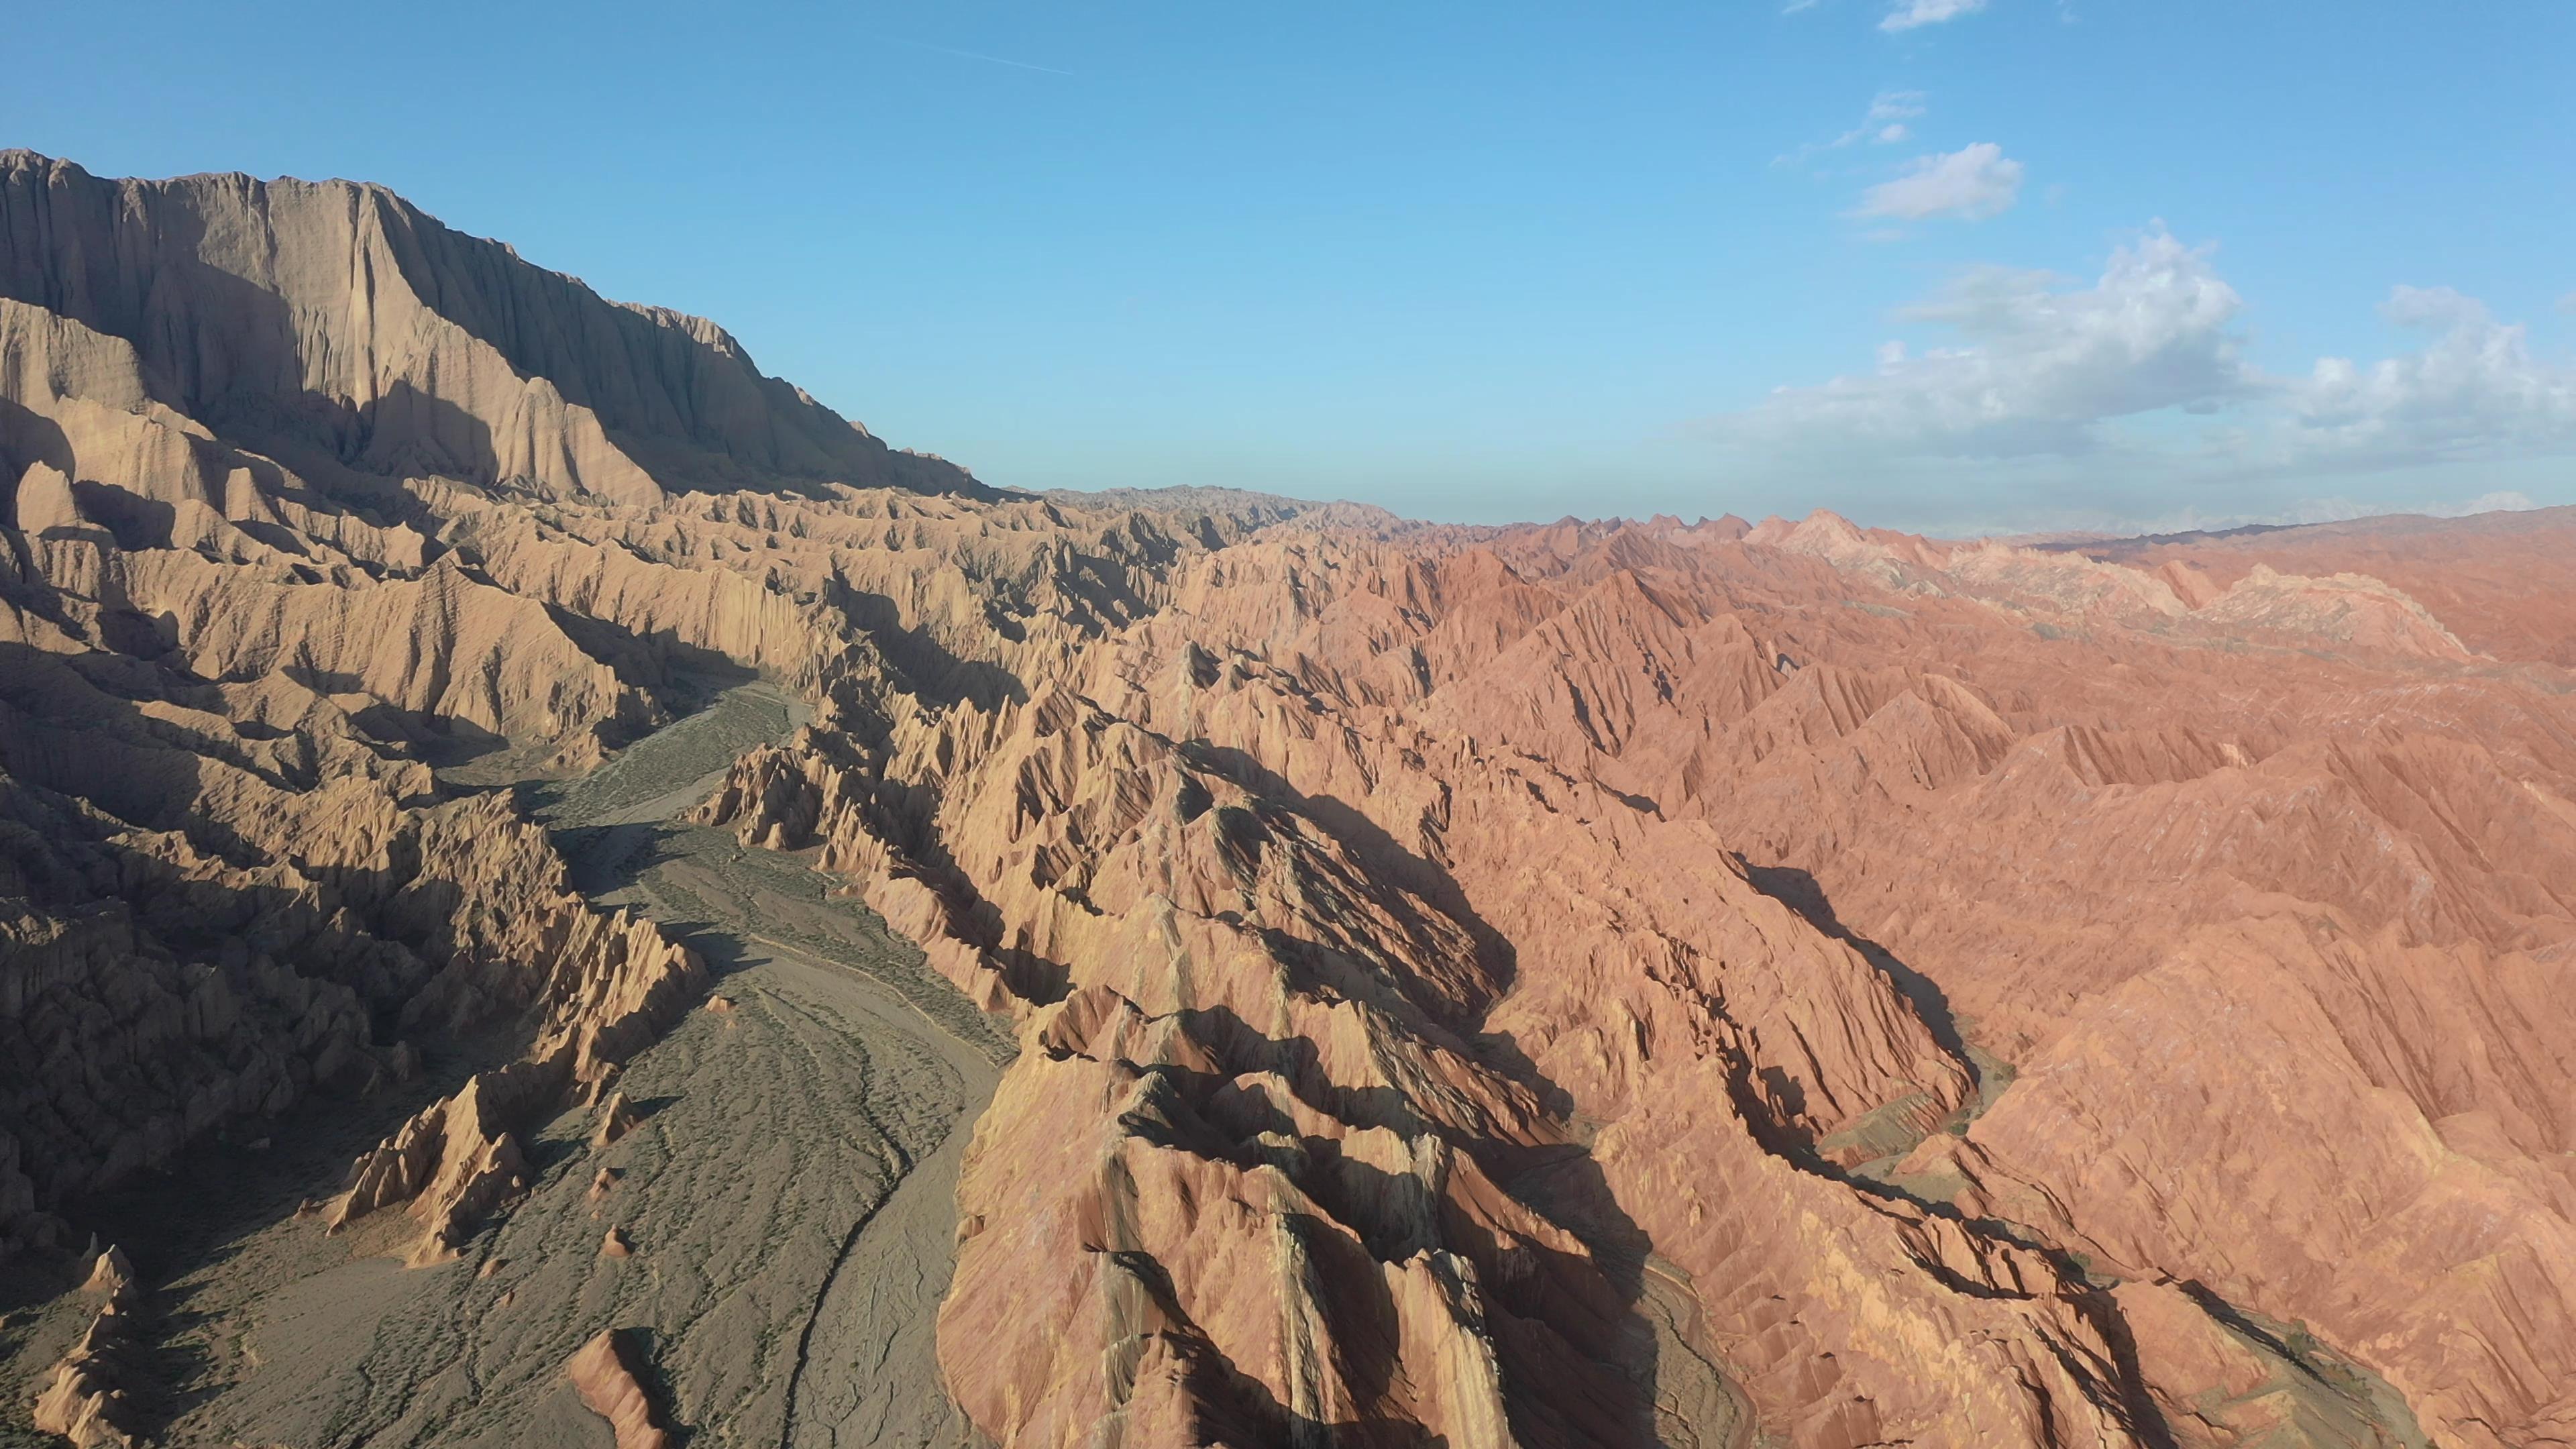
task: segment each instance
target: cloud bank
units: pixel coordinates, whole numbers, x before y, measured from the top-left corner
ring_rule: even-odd
[[[1979,142],[1953,152],[1915,158],[1899,178],[1869,188],[1853,216],[1865,219],[1919,220],[1940,217],[1980,220],[2001,214],[2016,202],[2024,172],[2023,164],[2005,157],[1995,143]]]
[[[2216,270],[2214,246],[2185,246],[2159,224],[2114,252],[2089,286],[2048,273],[1989,267],[1965,272],[1898,320],[1939,329],[1952,341],[1916,353],[1899,339],[1882,344],[1874,370],[1776,389],[1755,406],[1714,421],[1715,435],[1738,449],[1770,459],[1848,466],[2081,460],[2089,477],[2225,478],[2327,476],[2435,464],[2504,462],[2576,454],[2576,369],[2535,357],[2522,326],[2498,322],[2481,303],[2448,288],[2396,287],[2379,310],[2390,323],[2426,334],[2421,348],[2368,364],[2322,357],[2303,375],[2274,375],[2250,363],[2239,324],[2245,302]]]

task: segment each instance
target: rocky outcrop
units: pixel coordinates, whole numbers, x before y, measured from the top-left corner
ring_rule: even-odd
[[[127,1327],[142,1295],[122,1250],[111,1246],[98,1256],[79,1296],[97,1305],[87,1327],[54,1366],[32,1409],[32,1421],[39,1432],[60,1436],[81,1449],[131,1449],[141,1442],[134,1433],[124,1380],[135,1352]]]
[[[641,1383],[628,1335],[609,1329],[593,1337],[567,1362],[565,1372],[587,1407],[611,1423],[618,1449],[664,1449],[674,1441]]]
[[[108,1302],[129,1306],[140,1292],[131,1263],[121,1248],[111,1245],[97,1255],[81,1289],[82,1293],[95,1295]]]
[[[1055,1443],[1110,1415],[1264,1439],[1334,1424],[1402,1422],[1452,1436],[1541,1423],[1570,1442],[1629,1443],[1655,1411],[1615,1348],[1631,1338],[1633,1204],[1680,1202],[1688,1215],[1654,1235],[1682,1244],[1706,1209],[1607,1141],[1579,1149],[1555,1097],[1607,1118],[1672,1099],[1716,1110],[1694,1162],[1744,1155],[1732,1233],[1747,1195],[1773,1194],[1796,1222],[1843,1202],[1843,1226],[1892,1264],[1940,1251],[1965,1260],[1980,1294],[1916,1278],[1867,1312],[1774,1336],[1784,1381],[1812,1385],[1815,1353],[1840,1352],[1853,1396],[1961,1435],[2045,1421],[2044,1403],[2105,1402],[2097,1432],[2128,1434],[2116,1351],[2048,1260],[1919,1214],[1910,1230],[1774,1153],[1858,1161],[1875,1132],[1910,1141],[1964,1102],[1970,1077],[1872,965],[1757,889],[1714,836],[1531,762],[1449,746],[1397,725],[1381,756],[1346,728],[1314,729],[1312,694],[1241,646],[1213,666],[1205,624],[1171,633],[1178,655],[1127,671],[1129,724],[1059,687],[981,727],[898,747],[948,761],[941,819],[908,822],[881,766],[819,747],[749,757],[710,808],[740,811],[746,840],[825,838],[825,860],[863,873],[869,896],[975,996],[1024,1014],[1027,1047],[978,1139],[960,1195],[970,1225],[942,1332],[960,1401],[1009,1442]],[[1953,1362],[1924,1393],[1913,1368],[1931,1343],[2014,1341],[2027,1347]],[[1920,1322],[1856,1364],[1851,1333],[1894,1312]],[[1716,1282],[1743,1277],[1732,1243],[1683,1266]],[[1215,749],[1196,754],[1153,729],[1168,708]],[[936,862],[906,847],[928,829],[942,842]],[[1033,1340],[995,1359],[986,1348],[1013,1331]],[[1795,1234],[1754,1250],[1796,1262]],[[1640,1131],[1667,1144],[1686,1129],[1655,1120]],[[1993,1308],[1998,1274],[2024,1309]],[[997,1226],[1062,1224],[1062,1240]],[[1856,1433],[1876,1410],[1825,1418]]]
[[[121,1361],[131,1353],[122,1328],[124,1315],[112,1304],[102,1309],[69,1352],[58,1362],[50,1381],[35,1401],[32,1418],[38,1431],[63,1437],[81,1449],[99,1449],[100,1445],[129,1449],[141,1442],[127,1429],[126,1393],[117,1383],[122,1374]]]
[[[479,1223],[528,1187],[528,1170],[518,1133],[550,1117],[669,1026],[704,987],[704,968],[694,954],[668,941],[650,922],[591,912],[556,881],[552,911],[530,919],[507,914],[513,881],[466,879],[452,883],[451,928],[468,936],[454,948],[458,964],[413,999],[410,1012],[462,1024],[491,1016],[503,1007],[538,1012],[543,1025],[538,1043],[524,1059],[478,1075],[454,1095],[430,1106],[352,1166],[350,1186],[332,1213],[333,1231],[374,1210],[405,1203],[426,1228],[410,1259],[416,1264],[443,1260]],[[465,963],[515,959],[502,951],[513,945],[548,966],[541,977],[520,969],[466,972]],[[609,1124],[633,1119],[622,1094],[613,1095],[603,1114],[602,1131],[610,1141]]]
[[[638,1120],[638,1114],[623,1092],[612,1092],[600,1106],[596,1125],[591,1136],[591,1145],[596,1149],[612,1145],[633,1130]]]
[[[559,1063],[538,1060],[481,1074],[454,1096],[433,1104],[352,1165],[349,1187],[331,1211],[326,1225],[336,1233],[355,1219],[387,1206],[408,1205],[427,1224],[425,1234],[409,1256],[414,1266],[449,1258],[481,1219],[527,1190],[528,1169],[521,1143],[510,1128],[533,1115],[533,1108],[560,1093]]]

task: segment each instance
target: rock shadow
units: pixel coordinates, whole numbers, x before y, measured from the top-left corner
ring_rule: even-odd
[[[1332,1081],[1312,1040],[1268,1036],[1226,1007],[1177,1012],[1185,1032],[1217,1059],[1214,1073],[1161,1064],[1144,1068],[1164,1082],[1167,1127],[1137,1113],[1127,1127],[1163,1144],[1248,1169],[1277,1159],[1283,1143],[1294,1143],[1290,1174],[1352,1239],[1315,1229],[1304,1236],[1340,1335],[1356,1354],[1383,1335],[1383,1364],[1344,1359],[1355,1389],[1372,1393],[1390,1379],[1395,1356],[1393,1306],[1346,1296],[1360,1283],[1384,1296],[1382,1264],[1406,1261],[1428,1247],[1457,1252],[1475,1264],[1513,1420],[1544,1437],[1574,1444],[1658,1444],[1657,1406],[1662,1345],[1642,1306],[1651,1240],[1616,1201],[1598,1162],[1577,1142],[1524,1147],[1478,1142],[1452,1143],[1495,1187],[1572,1235],[1584,1248],[1571,1253],[1514,1233],[1498,1233],[1414,1174],[1393,1173],[1348,1155],[1336,1138],[1298,1136],[1293,1118],[1243,1078],[1274,1072],[1305,1105],[1355,1129],[1386,1129],[1406,1138],[1447,1137],[1396,1088],[1343,1088]],[[1352,1258],[1345,1272],[1327,1268],[1335,1254]]]
[[[1879,944],[1856,933],[1840,922],[1820,885],[1809,871],[1789,866],[1761,866],[1737,856],[1751,883],[1760,891],[1792,909],[1821,933],[1850,946],[1890,981],[1909,1002],[1941,1048],[1966,1070],[1972,1083],[1982,1084],[1982,1072],[1971,1056],[1945,992],[1931,979]]]
[[[927,629],[904,623],[900,607],[891,597],[856,587],[836,575],[825,582],[822,601],[860,629],[901,674],[904,684],[925,703],[942,708],[964,700],[987,712],[999,709],[1004,703],[1025,703],[1029,693],[1020,678],[995,663],[962,658],[938,641]],[[1006,638],[1017,638],[1019,631],[1013,621],[997,616],[987,620]]]
[[[1470,1009],[1477,1014],[1508,993],[1517,973],[1517,955],[1510,941],[1476,912],[1463,889],[1444,865],[1403,845],[1364,812],[1333,796],[1305,796],[1283,777],[1240,749],[1193,740],[1178,745],[1185,759],[1266,799],[1281,803],[1315,820],[1351,851],[1371,874],[1397,885],[1405,894],[1423,901],[1470,938],[1490,987]]]

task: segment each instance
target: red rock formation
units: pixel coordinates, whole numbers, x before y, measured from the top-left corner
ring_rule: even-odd
[[[526,1190],[528,1169],[518,1138],[502,1124],[528,1115],[530,1099],[542,1099],[546,1074],[528,1062],[478,1076],[457,1094],[432,1105],[352,1165],[350,1186],[327,1219],[328,1230],[338,1232],[353,1220],[383,1207],[407,1204],[428,1226],[409,1258],[416,1265],[448,1259],[479,1221]]]
[[[140,1442],[126,1427],[126,1393],[116,1382],[123,1353],[122,1316],[113,1302],[100,1312],[76,1343],[57,1364],[50,1381],[34,1402],[32,1420],[38,1431],[61,1436],[82,1449],[97,1449],[102,1446],[130,1449]]]
[[[591,1145],[595,1148],[610,1146],[632,1131],[638,1120],[635,1109],[622,1092],[612,1092],[599,1108],[598,1119],[591,1138]]]
[[[565,1371],[587,1407],[611,1423],[619,1449],[664,1449],[674,1441],[640,1382],[627,1337],[616,1330],[606,1330],[593,1337],[567,1362]]]
[[[411,999],[405,1017],[460,1026],[510,1010],[537,1013],[540,1039],[523,1060],[478,1075],[454,1096],[433,1104],[352,1166],[351,1187],[332,1214],[332,1229],[385,1206],[408,1203],[427,1228],[410,1259],[417,1264],[447,1258],[482,1219],[526,1190],[528,1169],[516,1133],[566,1105],[580,1087],[597,1083],[680,1014],[704,980],[702,963],[646,921],[591,911],[562,882],[562,868],[535,827],[508,821],[498,797],[486,796],[476,810],[434,817],[422,847],[432,856],[453,849],[458,863],[437,888],[401,905],[438,913],[430,929],[452,964]],[[618,1097],[607,1115],[614,1121],[624,1101]],[[544,963],[541,972],[516,963]]]
[[[2102,540],[2050,546],[2149,568],[2186,570],[2222,588],[2262,565],[2288,574],[2351,573],[2377,580],[2421,602],[2472,649],[2498,659],[2576,665],[2576,577],[2561,545],[2572,515],[2563,508],[2446,519],[2394,516],[2288,529],[2262,528],[2128,540]]]
[[[1079,682],[991,714],[899,720],[887,747],[854,747],[818,730],[746,761],[711,804],[748,842],[808,842],[977,998],[1024,1013],[1033,1050],[1015,1070],[960,1189],[970,1229],[948,1332],[980,1345],[1033,1280],[1068,1282],[1038,1322],[1085,1327],[1053,1361],[1033,1351],[1002,1379],[977,1354],[951,1359],[961,1397],[1013,1442],[1055,1442],[1106,1412],[1204,1436],[1227,1426],[1425,1420],[1421,1403],[1366,1392],[1432,1375],[1397,1348],[1306,1359],[1256,1326],[1309,1320],[1309,1342],[1379,1313],[1273,1276],[1256,1297],[1201,1209],[1158,1231],[1153,1200],[1229,1205],[1245,1223],[1341,1223],[1372,1244],[1373,1208],[1334,1201],[1310,1173],[1316,1145],[1349,1135],[1294,1113],[1278,1128],[1208,1126],[1202,1087],[1266,1064],[1229,1049],[1235,1018],[1312,1047],[1290,1099],[1327,1106],[1389,1092],[1439,1137],[1490,1153],[1546,1140],[1552,1114],[1492,1083],[1506,1059],[1596,1125],[1589,1155],[1611,1199],[1699,1288],[1707,1346],[1740,1375],[1765,1421],[1802,1443],[2055,1441],[2070,1403],[2098,1417],[2092,1433],[2225,1442],[2285,1414],[2355,1442],[2400,1433],[2384,1404],[2290,1393],[2339,1353],[2379,1369],[2440,1432],[2490,1443],[2491,1423],[2549,1423],[2570,1298],[2535,1266],[2511,1303],[2424,1297],[2461,1239],[2392,1163],[2368,1169],[2392,1196],[2345,1191],[2350,1232],[2393,1233],[2392,1251],[2354,1269],[2410,1289],[2338,1316],[2298,1268],[2321,1228],[2298,1214],[2258,1228],[2237,1152],[2204,1105],[2150,1152],[2065,1130],[2138,1118],[2119,1092],[2183,1106],[2168,1084],[2192,1062],[2261,1058],[2200,1079],[2238,1105],[2229,1117],[2296,1143],[2459,1141],[2537,1167],[2559,1131],[2535,998],[2489,1003],[2484,970],[2394,962],[2349,973],[2429,937],[2564,941],[2548,870],[2497,875],[2496,863],[2556,859],[2565,773],[2559,726],[2511,723],[2538,702],[2475,663],[2423,606],[2375,582],[2248,579],[2217,593],[2169,570],[2163,579],[2041,553],[1959,549],[1820,525],[1743,545],[1667,528],[1557,528],[1494,537],[1282,535],[1210,557],[1169,609],[1105,643],[1063,676]],[[2235,931],[2308,899],[2335,913],[2341,1017],[2197,1054],[2139,1035],[2143,997],[2104,995],[2099,1019],[2068,1014],[2180,946],[2194,921]],[[1333,999],[1472,1023],[1509,1058],[1445,1053],[1437,1038],[1349,1034]],[[2275,978],[2306,956],[2285,938],[2157,1007],[2178,1029],[2201,1029],[2224,979]],[[2564,1209],[2513,1206],[2510,1174],[2477,1188],[2534,1265],[2557,1253]],[[2258,1103],[2369,1101],[2397,1081],[2414,1098],[2388,1126],[2296,1124]],[[2117,1163],[2201,1172],[2218,1200],[2123,1202]],[[2306,1367],[2268,1349],[2230,1305],[2306,1321],[2325,1338]],[[1543,1174],[1504,1168],[1511,1196],[1608,1240]],[[2294,1044],[2318,1033],[2374,1044],[2341,1080]],[[1972,1071],[1947,1005],[1987,1055],[1993,1112],[1969,1124]],[[2303,745],[2357,706],[2378,713],[2368,747]],[[2349,1180],[2355,1159],[2285,1163],[2283,1183]],[[1866,1165],[1915,1200],[1856,1190],[1836,1174]],[[2438,1345],[2510,1342],[2525,1369]],[[1548,1410],[1504,1396],[1523,1434]],[[1104,1383],[1079,1366],[1144,1354]],[[1940,637],[1953,662],[1925,668],[1918,642]],[[2087,1222],[2157,1223],[2146,1239]]]
[[[975,993],[1029,1009],[1033,1047],[1006,1081],[960,1190],[972,1221],[945,1321],[952,1377],[969,1411],[1012,1442],[1056,1442],[1115,1412],[1275,1435],[1299,1426],[1402,1421],[1457,1435],[1507,1418],[1582,1442],[1625,1443],[1645,1409],[1596,1352],[1619,1339],[1625,1306],[1593,1247],[1521,1201],[1573,1195],[1527,1165],[1567,1146],[1565,1123],[1446,1024],[1474,1020],[1536,1061],[1539,1082],[1606,1117],[1667,1094],[1648,1062],[1692,1070],[1686,1100],[1713,1105],[1768,1191],[1850,1203],[1849,1191],[1778,1164],[1761,1143],[1849,1159],[1870,1130],[1916,1136],[1962,1103],[1969,1081],[1872,966],[1755,889],[1713,836],[1551,771],[1410,736],[1381,764],[1365,753],[1317,763],[1367,773],[1368,815],[1239,765],[1234,776],[1058,692],[1005,711],[973,779],[947,781],[957,819],[941,871],[896,854],[864,785],[825,771],[806,794],[744,783],[718,800],[774,800],[838,826],[825,858],[874,865],[869,896]],[[1982,1282],[2001,1272],[2033,1309],[2000,1313],[1936,1283],[1865,1386],[1960,1434],[2043,1423],[2045,1401],[2108,1399],[2100,1430],[2124,1433],[2111,1350],[2040,1258],[1963,1239],[1955,1249]],[[1195,731],[1295,770],[1297,744],[1275,749],[1280,708],[1300,708],[1268,670],[1211,671],[1186,656]],[[1920,1350],[1979,1334],[2030,1334],[2030,1348],[1907,1384]],[[1854,1203],[1844,1215],[1899,1263],[1928,1253]],[[1675,1199],[1663,1181],[1643,1177],[1568,1217]],[[1367,1264],[1386,1279],[1374,1305],[1332,1291]],[[1162,1378],[1115,1367],[1140,1350],[1174,1356]],[[1033,1334],[995,1378],[992,1334]],[[1913,1237],[1935,1244],[1957,1230],[1918,1213]],[[994,1224],[1062,1224],[1060,1243]],[[1714,1250],[1690,1269],[1741,1275]],[[1837,1410],[1828,1423],[1857,1431],[1876,1419]],[[1520,1178],[1520,1195],[1493,1182],[1484,1161]],[[1616,1174],[1629,1162],[1603,1142],[1593,1155]],[[1621,867],[1569,876],[1597,851]],[[1490,935],[1519,956],[1511,983]]]
[[[112,1245],[98,1255],[82,1289],[84,1293],[96,1294],[113,1303],[130,1304],[137,1292],[136,1282],[131,1264],[121,1249]]]
[[[131,1353],[127,1324],[142,1295],[123,1251],[112,1246],[99,1255],[80,1293],[100,1302],[86,1330],[53,1366],[48,1382],[33,1404],[32,1421],[40,1432],[62,1436],[81,1449],[99,1449],[99,1445],[127,1449],[141,1442],[131,1433],[126,1391],[121,1384]]]

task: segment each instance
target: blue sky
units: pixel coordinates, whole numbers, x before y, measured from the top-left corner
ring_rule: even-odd
[[[1562,4],[466,4],[438,7],[40,4],[16,16],[0,136],[115,176],[217,171],[367,178],[612,295],[713,316],[762,363],[884,435],[1020,487],[1228,483],[1461,520],[1838,508],[1866,521],[1956,531],[2310,516],[2519,496],[2576,503],[2576,7],[2554,0],[2459,5],[1960,0]]]

